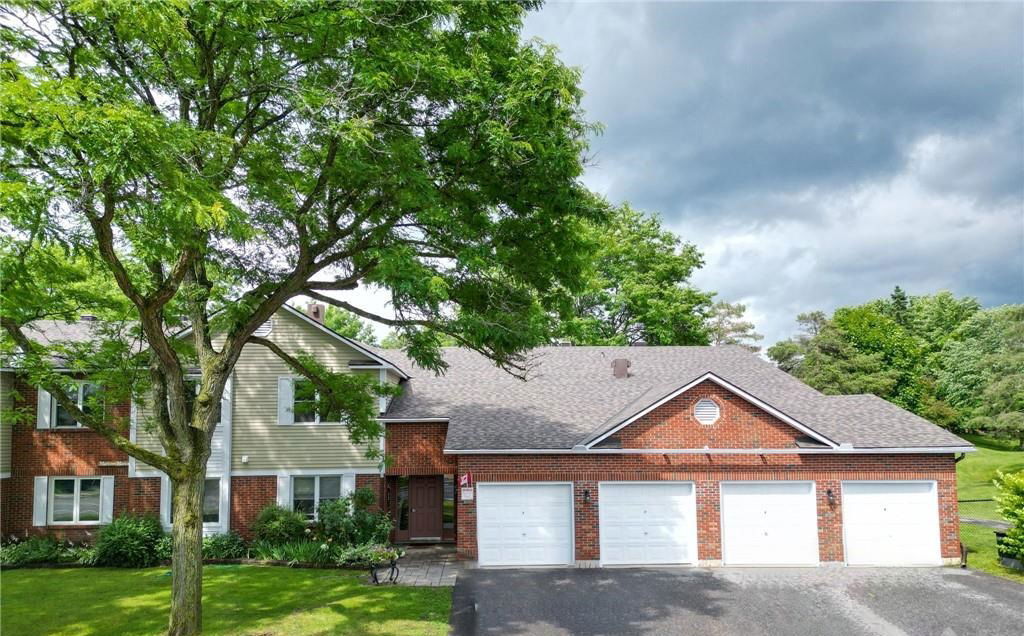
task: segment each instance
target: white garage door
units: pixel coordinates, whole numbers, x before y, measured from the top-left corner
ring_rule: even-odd
[[[661,564],[696,563],[696,514],[694,488],[691,482],[659,482],[655,483],[601,483],[599,487],[600,556],[602,565]]]
[[[843,504],[842,514],[844,527],[846,562],[851,565],[941,565],[940,536],[936,483],[929,481],[913,482],[842,482]]]
[[[571,563],[573,558],[572,490],[569,484],[482,484],[477,484],[477,535],[479,564],[483,566],[512,565],[558,565]]]
[[[819,560],[816,505],[813,482],[748,482],[744,483],[723,483],[721,487],[722,540],[723,562],[729,565],[816,565]]]

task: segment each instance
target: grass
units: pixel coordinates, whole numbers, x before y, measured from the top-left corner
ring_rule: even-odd
[[[987,527],[972,524],[960,523],[960,530],[961,540],[968,549],[968,567],[1013,580],[1024,584],[1024,571],[1016,570],[1004,567],[999,563],[993,530]]]
[[[974,435],[960,435],[977,446],[977,451],[969,454],[957,464],[958,490],[958,499],[992,499],[996,493],[996,489],[992,482],[998,470],[1013,472],[1024,470],[1024,453],[1010,443]],[[966,504],[962,505],[961,516],[989,519],[1001,519],[996,511],[994,502]]]
[[[958,486],[958,500],[992,499],[997,491],[992,481],[997,471],[1010,472],[1024,470],[1024,453],[1011,443],[975,435],[960,435],[977,446],[977,451],[969,454],[957,464]],[[996,550],[995,536],[991,528],[973,524],[961,523],[960,528],[961,540],[968,550],[968,567],[1024,583],[1024,572],[1003,567],[999,562]],[[960,504],[960,517],[998,520],[1002,518],[996,511],[995,502],[969,502]]]
[[[204,634],[271,634],[278,636],[325,634],[408,635],[419,636],[447,634],[451,599],[451,588],[366,586],[364,572],[225,565],[204,567]],[[29,634],[91,635],[104,634],[157,634],[166,630],[170,593],[170,571],[166,568],[131,570],[86,568],[82,569],[32,569],[3,571],[0,592],[0,628],[6,636]],[[57,605],[42,599],[54,599],[53,592],[58,589]]]

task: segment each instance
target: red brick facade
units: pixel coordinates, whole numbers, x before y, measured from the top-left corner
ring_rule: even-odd
[[[687,448],[789,448],[794,446],[795,439],[802,436],[801,432],[711,381],[705,381],[657,408],[619,431],[613,438],[620,440],[622,448],[653,448],[664,449]],[[715,424],[703,425],[693,417],[693,408],[697,401],[705,397],[719,404],[720,418]]]
[[[237,532],[248,540],[252,538],[251,527],[259,513],[265,507],[276,503],[277,493],[277,479],[273,476],[237,476],[231,478],[231,491],[230,496],[231,502],[230,525],[232,530]]]
[[[447,423],[426,422],[424,423],[388,423],[386,430],[386,451],[389,461],[386,471],[387,475],[417,475],[454,474],[457,467],[456,457],[443,454],[447,430]]]

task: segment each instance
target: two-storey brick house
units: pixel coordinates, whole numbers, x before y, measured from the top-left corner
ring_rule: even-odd
[[[348,441],[346,426],[294,410],[296,376],[264,347],[247,347],[225,394],[214,457],[210,459],[204,514],[208,532],[238,531],[245,536],[257,511],[273,502],[315,515],[320,503],[366,485],[395,520],[396,542],[455,542],[461,555],[487,565],[635,564],[936,565],[959,557],[955,461],[971,444],[875,396],[825,396],[739,347],[548,347],[531,352],[529,380],[523,382],[497,369],[480,355],[461,349],[446,349],[447,372],[440,377],[417,368],[398,352],[381,350],[342,338],[305,314],[285,307],[264,328],[264,334],[289,352],[310,351],[333,370],[376,374],[380,381],[400,384],[400,396],[380,403],[387,463],[383,468]],[[7,369],[4,399],[37,411],[36,427],[4,427],[1,456],[3,533],[88,533],[120,511],[150,511],[170,525],[168,482],[159,473],[110,449],[94,432],[77,429]],[[160,447],[145,431],[145,408],[114,404],[111,409],[131,410],[131,434],[141,445]]]

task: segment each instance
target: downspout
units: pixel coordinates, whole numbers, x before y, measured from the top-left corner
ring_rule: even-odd
[[[954,462],[955,464],[958,463],[966,457],[966,453],[961,453],[959,457],[956,457]]]

